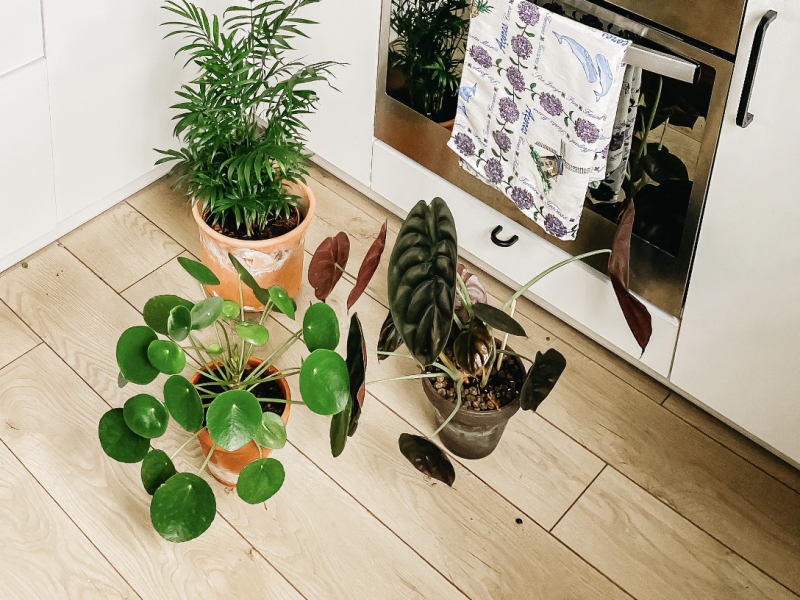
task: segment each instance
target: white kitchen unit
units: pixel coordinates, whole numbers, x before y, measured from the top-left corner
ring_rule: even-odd
[[[39,0],[16,0],[0,3],[0,76],[43,57],[44,53],[41,16],[41,6]]]
[[[796,34],[800,19],[800,4],[795,0],[750,0],[745,18],[735,76],[721,136],[682,322],[670,381],[706,407],[796,462],[800,462],[800,236],[800,206],[797,179],[798,151],[795,142],[800,136],[800,122],[796,117],[800,70],[793,58],[800,54],[800,37]],[[752,40],[760,19],[770,8],[779,14],[767,30],[750,104],[753,122],[744,129],[735,122]]]

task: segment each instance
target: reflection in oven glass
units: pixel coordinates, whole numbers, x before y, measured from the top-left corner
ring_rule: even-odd
[[[617,202],[602,203],[613,198],[615,192],[602,183],[592,192],[593,202],[587,198],[584,208],[615,222],[620,214],[622,200],[633,197],[636,215],[633,233],[670,255],[678,255],[683,233],[715,77],[714,69],[701,64],[697,81],[691,84],[646,72],[642,73],[641,90],[627,175]],[[470,17],[493,10],[493,1],[487,0],[392,0],[387,94],[417,112],[451,130],[457,111],[459,94],[469,97],[470,89],[459,89]],[[569,6],[567,1],[536,0],[535,4],[550,11],[658,50],[666,50],[646,40]],[[641,142],[647,130],[647,148],[641,148]]]

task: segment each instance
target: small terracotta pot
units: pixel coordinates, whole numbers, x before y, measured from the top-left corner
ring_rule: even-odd
[[[201,262],[213,271],[220,281],[220,286],[205,286],[207,293],[239,303],[238,274],[231,263],[227,253],[232,253],[253,276],[261,287],[265,289],[278,284],[292,297],[296,296],[301,284],[303,271],[305,234],[315,214],[315,199],[312,191],[304,184],[287,184],[287,191],[300,197],[299,204],[302,220],[295,229],[284,235],[269,240],[241,240],[224,236],[210,227],[200,215],[198,203],[194,205],[192,212],[199,228],[201,243]],[[242,294],[245,310],[260,311],[264,308],[247,286],[242,284]]]
[[[497,446],[508,422],[520,408],[519,396],[514,400],[497,410],[477,411],[462,407],[439,434],[440,440],[447,449],[457,456],[468,459],[480,459],[492,453]],[[430,379],[423,379],[422,383],[426,396],[435,408],[437,428],[453,411],[454,403],[438,394]],[[524,366],[519,358],[513,357],[524,374]],[[513,359],[508,355],[505,360]]]
[[[207,466],[209,473],[218,481],[226,486],[235,487],[242,469],[248,464],[261,456],[266,457],[270,455],[271,449],[262,447],[261,454],[255,441],[252,441],[236,451],[227,451],[219,447],[216,447]],[[198,436],[204,455],[208,455],[214,443],[206,429]],[[286,400],[291,400],[290,388],[284,378],[275,381],[280,387]],[[288,421],[291,404],[286,404],[281,418],[285,426]],[[261,359],[251,357],[247,366],[255,367],[262,363]],[[192,384],[196,384],[200,378],[200,374],[196,373],[190,380]],[[277,369],[271,367],[266,370],[267,374],[277,373]],[[215,365],[208,366],[216,369]]]

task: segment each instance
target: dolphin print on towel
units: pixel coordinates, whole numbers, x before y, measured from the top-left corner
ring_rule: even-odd
[[[567,36],[563,36],[554,31],[553,33],[560,45],[564,40],[568,44],[573,54],[578,60],[583,68],[588,82],[592,84],[596,82],[599,76],[601,88],[600,92],[595,91],[596,101],[598,101],[606,95],[609,91],[613,82],[613,74],[607,59],[601,54],[596,55],[597,65],[597,69],[591,56],[584,46],[572,38]]]
[[[477,86],[477,82],[471,87],[464,86],[459,89],[459,95],[461,99],[468,103],[472,97],[476,96]]]

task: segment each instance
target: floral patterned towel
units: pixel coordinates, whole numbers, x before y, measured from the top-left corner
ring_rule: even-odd
[[[496,0],[490,11],[480,11],[472,18],[459,96],[460,100],[452,136],[448,144],[460,157],[461,166],[488,184],[506,194],[527,215],[551,234],[563,240],[575,239],[589,182],[605,178],[608,150],[625,70],[624,55],[630,42],[550,12],[524,0]]]

